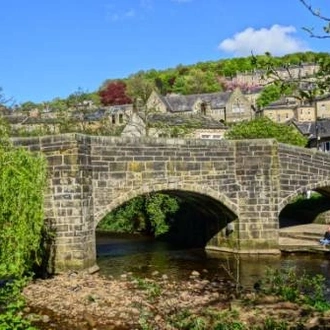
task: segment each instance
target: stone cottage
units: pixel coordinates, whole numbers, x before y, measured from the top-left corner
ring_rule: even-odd
[[[184,115],[197,114],[213,118],[215,120],[225,122],[238,122],[244,120],[250,120],[254,118],[254,112],[248,99],[238,87],[235,90],[231,91],[201,94],[182,95],[174,94],[163,96],[154,91],[149,98],[146,105],[148,109],[154,109],[155,112],[162,113],[180,114]]]

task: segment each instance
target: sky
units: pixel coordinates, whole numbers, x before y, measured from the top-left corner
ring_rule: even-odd
[[[303,27],[314,28],[316,32],[321,30],[323,21],[312,15],[299,0],[114,0],[2,0],[0,7],[0,29],[1,37],[0,60],[0,86],[5,97],[13,103],[20,104],[29,101],[39,103],[67,97],[77,91],[96,92],[107,79],[118,79],[125,78],[141,70],[161,70],[201,62],[248,56],[253,54],[262,54],[268,51],[275,56],[304,51],[329,52],[330,39],[311,38]],[[330,17],[329,0],[307,0],[325,16]]]

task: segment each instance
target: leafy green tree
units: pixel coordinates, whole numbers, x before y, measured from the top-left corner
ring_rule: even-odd
[[[246,121],[236,124],[232,127],[226,132],[225,137],[230,140],[251,139],[268,139],[272,138],[277,140],[278,142],[295,145],[303,147],[307,146],[307,138],[301,135],[296,129],[291,126],[279,123],[275,123],[270,119],[266,117],[260,117],[250,121]]]
[[[204,71],[200,69],[192,68],[186,75],[178,77],[173,86],[174,92],[185,94],[194,94],[209,93],[216,92],[221,90],[221,86],[217,79],[216,75],[209,71]]]
[[[147,78],[143,72],[140,72],[136,74],[131,76],[130,76],[126,82],[126,93],[128,97],[132,100],[134,105],[138,109],[145,106],[149,97],[154,89],[155,89],[155,85],[154,81]]]
[[[288,87],[286,87],[286,90],[282,90],[280,86],[276,84],[273,84],[266,86],[262,91],[256,102],[256,103],[259,108],[262,108],[268,105],[273,102],[278,100],[283,96],[287,95],[292,95],[292,90]]]
[[[179,203],[177,199],[165,194],[155,193],[136,197],[107,215],[100,223],[98,227],[101,229],[116,232],[126,232],[130,233],[141,232],[151,235],[158,236],[168,231],[170,223],[169,224],[168,216],[175,213],[179,208]]]
[[[29,101],[22,103],[19,108],[20,108],[21,111],[28,112],[32,111],[36,109],[40,109],[42,105]]]

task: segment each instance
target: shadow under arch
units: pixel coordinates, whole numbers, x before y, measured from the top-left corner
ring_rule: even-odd
[[[304,186],[294,191],[288,196],[281,200],[278,210],[279,226],[281,228],[296,225],[312,223],[314,222],[319,214],[330,210],[330,180],[326,180]],[[315,201],[315,200],[307,198],[307,191],[313,191],[321,194],[323,198]],[[293,203],[299,195],[305,197],[305,199],[299,200],[295,206],[293,206]],[[290,212],[290,209],[293,209],[295,213]]]
[[[229,210],[234,214],[238,214],[238,206],[225,195],[205,186],[187,184],[182,184],[174,186],[170,183],[164,183],[166,184],[149,185],[145,185],[140,188],[131,190],[122,195],[114,200],[104,207],[103,206],[102,210],[94,215],[94,228],[96,228],[98,224],[105,216],[107,214],[114,210],[121,205],[138,196],[143,195],[150,193],[164,192],[167,191],[178,192],[182,191],[187,193],[191,192],[206,196],[215,200],[222,204]]]
[[[144,195],[150,193],[161,193],[177,198],[179,202],[180,208],[176,213],[170,216],[169,221],[170,226],[168,232],[157,237],[157,239],[169,242],[178,246],[191,247],[205,247],[210,240],[220,232],[223,231],[223,235],[228,235],[228,228],[232,227],[228,224],[237,219],[237,215],[223,203],[223,199],[228,203],[226,196],[220,196],[210,189],[197,186],[190,186],[186,188],[182,186],[178,189],[168,188],[155,190],[155,187],[149,190],[144,187],[140,189],[127,193],[125,199],[122,199],[120,204],[113,202],[101,213],[105,215],[119,206],[138,196]],[[230,203],[233,208],[237,211],[236,205]],[[97,225],[101,219],[99,217]],[[215,195],[216,197],[209,195]]]

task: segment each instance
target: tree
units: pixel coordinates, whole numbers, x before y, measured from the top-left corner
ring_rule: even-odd
[[[271,84],[271,85],[266,86],[262,91],[256,102],[257,106],[260,108],[262,108],[268,105],[273,102],[278,100],[283,96],[293,95],[292,94],[292,90],[288,87],[287,90],[281,90],[280,86],[279,86],[275,84]]]
[[[179,203],[177,199],[168,195],[160,193],[155,193],[142,196],[139,196],[131,200],[106,216],[99,224],[99,228],[106,230],[117,232],[130,232],[128,233],[142,232],[148,235],[158,236],[167,232],[169,228],[170,224],[167,216],[173,214],[179,209]]]
[[[126,83],[127,84],[127,88],[126,92],[127,94],[133,102],[134,106],[138,109],[145,106],[153,90],[157,89],[156,88],[154,81],[146,78],[143,72],[139,72],[139,73],[129,77]]]
[[[128,104],[132,103],[132,100],[127,96],[126,91],[126,83],[123,81],[117,80],[119,81],[112,81],[107,84],[104,88],[100,90],[98,94],[99,94],[101,103],[106,106],[111,105],[117,105]]]
[[[314,27],[304,27],[303,29],[309,33],[311,37],[318,38],[330,38],[330,17],[328,17],[322,14],[320,10],[314,8],[304,0],[299,0],[310,12],[310,13],[318,18],[324,22],[325,24],[322,29],[324,31],[320,32],[316,32],[314,31]]]
[[[29,101],[22,103],[20,106],[21,111],[28,112],[32,111],[36,109],[40,109],[42,105]]]
[[[285,124],[275,123],[270,119],[266,117],[260,117],[253,120],[245,122],[245,121],[234,125],[231,129],[226,132],[225,137],[230,140],[249,139],[268,139],[272,138],[277,140],[278,142],[295,145],[303,147],[307,146],[307,139],[303,136],[294,128]]]
[[[209,93],[216,92],[221,90],[221,86],[215,74],[211,72],[202,70],[197,68],[189,70],[186,75],[180,76],[177,78],[173,86],[173,91],[178,93],[185,94],[194,94]]]
[[[68,96],[67,101],[68,107],[74,110],[74,119],[78,120],[79,124],[80,122],[80,128],[82,132],[86,131],[87,125],[86,116],[90,110],[91,106],[88,92],[83,91],[80,87],[78,90]]]
[[[314,105],[318,96],[330,93],[330,57],[328,53],[319,54],[317,57],[314,56],[314,62],[319,65],[319,69],[313,77],[305,77],[295,76],[293,73],[293,66],[298,64],[292,61],[292,55],[283,56],[282,70],[285,70],[286,74],[285,78],[279,74],[277,61],[270,53],[266,53],[262,61],[261,61],[259,56],[252,56],[251,62],[255,68],[264,70],[265,74],[264,75],[272,79],[277,86],[283,91],[289,88],[294,96],[303,102],[307,102]],[[305,27],[303,29],[308,32],[311,37],[316,38],[330,38],[330,18],[322,14],[320,10],[317,10],[308,4],[306,0],[299,0],[302,4],[310,13],[318,18],[326,24],[322,26],[323,32],[315,32],[315,28]],[[312,52],[307,52],[306,55],[310,63],[313,59],[310,56]]]

